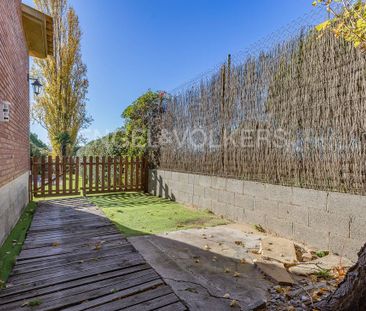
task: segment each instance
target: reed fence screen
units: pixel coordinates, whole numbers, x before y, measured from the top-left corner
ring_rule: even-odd
[[[78,157],[56,157],[54,158],[50,157],[31,158],[31,170],[30,187],[31,195],[36,197],[57,196],[64,196],[86,194],[135,191],[147,191],[147,163],[145,158],[116,157],[103,157],[93,156],[80,158]]]
[[[163,169],[228,177],[285,185],[362,194],[366,194],[366,56],[351,44],[337,38],[330,32],[321,35],[312,28],[300,32],[287,41],[278,43],[271,48],[251,54],[234,61],[230,58],[209,76],[200,79],[176,91],[164,102],[164,112],[161,117],[160,153],[159,166]]]

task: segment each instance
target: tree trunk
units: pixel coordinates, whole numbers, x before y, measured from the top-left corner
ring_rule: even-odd
[[[62,157],[66,157],[67,153],[67,146],[64,142],[61,147],[61,149]]]
[[[354,311],[362,311],[366,310],[366,243],[360,251],[358,255],[359,257],[357,262],[348,272],[345,278],[339,285],[336,291],[332,294],[326,299],[320,302],[316,306],[316,308],[322,311],[334,311],[332,310],[343,311],[347,310]]]

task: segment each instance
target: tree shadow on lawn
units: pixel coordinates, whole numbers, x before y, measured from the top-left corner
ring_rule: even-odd
[[[165,206],[167,205],[171,205],[173,202],[168,199],[164,199],[154,196],[140,192],[121,192],[123,193],[101,194],[88,196],[88,199],[99,206],[104,207],[102,208],[115,207],[118,205],[122,207],[127,207],[144,206],[153,204],[157,204]]]
[[[170,200],[140,193],[121,193],[119,194],[109,194],[105,195],[88,197],[91,202],[101,208],[105,214],[127,237],[137,235],[154,234],[185,229],[209,227],[220,225],[228,224],[229,222],[209,212],[191,208]]]

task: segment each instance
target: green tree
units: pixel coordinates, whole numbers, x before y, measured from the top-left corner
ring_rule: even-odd
[[[61,154],[63,157],[67,156],[67,148],[71,143],[71,139],[70,134],[66,131],[64,132],[60,132],[56,137],[56,141],[60,147],[61,151]]]
[[[80,156],[122,156],[127,155],[128,151],[125,141],[125,134],[123,128],[116,131],[98,139],[92,141],[88,143],[77,151],[77,155]]]
[[[142,156],[147,152],[148,144],[148,132],[151,131],[153,126],[156,126],[157,121],[156,116],[161,113],[164,98],[167,93],[160,91],[153,91],[149,90],[138,98],[122,112],[122,116],[125,122],[124,126],[125,130],[126,141],[128,145],[128,155],[133,156]]]
[[[341,37],[348,41],[353,43],[355,47],[359,47],[366,52],[366,2],[359,0],[355,1],[345,0],[318,0],[313,2],[314,7],[320,5],[324,6],[331,16],[331,18],[316,27],[318,31],[323,31],[327,29],[331,29],[337,37]]]
[[[47,156],[48,155],[50,151],[47,145],[39,139],[39,137],[34,133],[30,133],[30,156],[33,157]]]
[[[35,98],[36,103],[33,108],[32,113],[34,119],[40,123],[48,132],[49,137],[54,155],[70,155],[78,141],[80,130],[88,126],[92,119],[87,115],[86,106],[86,97],[88,88],[87,69],[82,60],[80,45],[81,35],[82,35],[79,24],[79,20],[73,8],[68,5],[66,0],[34,0],[36,7],[40,10],[53,17],[54,23],[54,56],[50,56],[46,59],[34,59],[34,64],[33,71],[35,75],[40,76],[44,87],[43,93]]]
[[[154,92],[149,90],[137,99],[122,112],[122,117],[124,120],[124,126],[116,131],[98,139],[91,141],[77,151],[78,156],[128,156],[133,157],[146,155],[149,151],[148,146],[149,133],[159,137],[158,132],[159,126],[159,118],[163,109],[163,104],[166,94],[160,91]],[[150,153],[150,160],[154,160],[157,156],[156,149]]]

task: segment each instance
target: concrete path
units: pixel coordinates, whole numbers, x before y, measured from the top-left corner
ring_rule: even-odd
[[[258,249],[260,244],[261,236],[253,233],[239,225],[232,224],[210,228],[184,230],[165,234],[128,238],[134,246],[172,288],[177,295],[186,303],[191,310],[208,310],[212,311],[235,310],[253,310],[265,305],[269,287],[274,285],[266,280],[253,264],[251,250]]]

